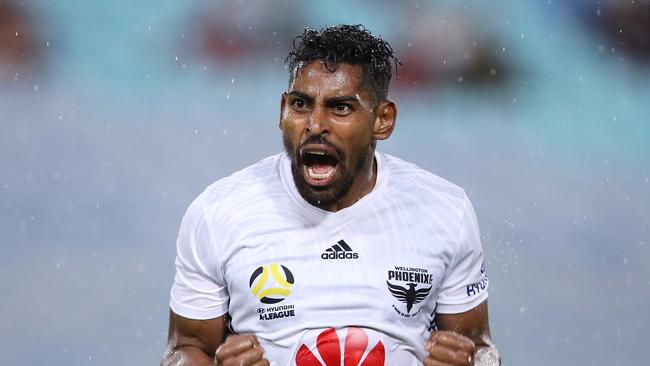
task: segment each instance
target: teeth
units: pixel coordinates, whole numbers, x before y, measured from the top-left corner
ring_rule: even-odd
[[[322,180],[327,179],[332,176],[333,172],[334,173],[335,169],[334,167],[330,167],[326,172],[322,173],[316,173],[313,169],[314,168],[308,166],[307,171],[311,179]]]
[[[311,153],[309,154],[320,155],[325,155],[325,152],[319,151],[313,151],[308,153]]]

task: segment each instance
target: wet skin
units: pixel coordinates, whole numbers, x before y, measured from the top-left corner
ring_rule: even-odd
[[[283,143],[291,160],[295,184],[302,197],[312,205],[333,212],[350,206],[372,190],[376,180],[376,169],[374,159],[375,142],[389,137],[395,125],[396,107],[393,101],[375,102],[363,79],[362,69],[359,65],[339,64],[335,71],[328,70],[322,61],[315,61],[296,68],[287,92],[283,93],[281,100],[280,128],[283,133]],[[307,153],[325,154],[329,158],[310,174]],[[321,179],[315,178],[317,172],[323,173]]]

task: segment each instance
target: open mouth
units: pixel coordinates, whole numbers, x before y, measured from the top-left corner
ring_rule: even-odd
[[[303,174],[308,184],[319,187],[326,186],[333,182],[338,166],[339,159],[335,149],[326,145],[310,145],[302,148],[301,151],[301,158],[304,166],[303,170]]]

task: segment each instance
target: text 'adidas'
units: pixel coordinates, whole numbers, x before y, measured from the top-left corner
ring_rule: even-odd
[[[321,258],[326,260],[329,259],[359,259],[359,254],[353,251],[351,247],[343,240],[340,240],[338,243],[327,249],[321,254]]]

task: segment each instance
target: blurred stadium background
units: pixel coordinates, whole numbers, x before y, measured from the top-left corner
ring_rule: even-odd
[[[34,1],[0,0],[0,361],[7,365],[157,365],[165,345],[169,289],[172,280],[175,238],[181,217],[190,201],[211,182],[281,149],[277,120],[280,93],[286,87],[288,75],[283,62],[294,36],[307,26],[315,28],[342,23],[361,23],[391,42],[404,63],[390,95],[399,105],[397,132],[379,148],[412,161],[465,188],[473,199],[480,221],[491,282],[490,306],[493,336],[503,354],[505,365],[647,365],[650,314],[650,4],[647,0],[415,1],[274,1],[252,0],[208,2],[172,1]]]

